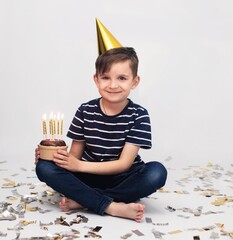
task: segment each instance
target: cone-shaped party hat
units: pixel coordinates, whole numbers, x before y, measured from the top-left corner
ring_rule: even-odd
[[[115,48],[122,47],[122,46],[118,41],[108,30],[96,17],[97,38],[98,44],[98,51],[99,55],[100,55],[110,49]]]

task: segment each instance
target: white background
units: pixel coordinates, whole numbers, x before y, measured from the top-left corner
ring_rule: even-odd
[[[139,87],[132,92],[131,99],[147,108],[151,117],[153,133],[153,149],[140,152],[146,161],[155,159],[162,161],[172,156],[174,162],[188,162],[193,165],[203,162],[232,162],[233,152],[233,115],[232,111],[233,95],[233,0],[195,0],[191,1],[181,0],[119,0],[115,1],[93,0],[23,0],[19,1],[0,0],[0,161],[7,160],[26,164],[34,161],[34,149],[42,138],[42,114],[59,111],[64,113],[64,132],[66,132],[76,110],[81,103],[99,96],[93,81],[94,63],[97,56],[97,41],[95,20],[96,16],[124,46],[133,46],[137,52],[140,60],[139,73],[141,80]],[[70,140],[64,137],[69,145]]]

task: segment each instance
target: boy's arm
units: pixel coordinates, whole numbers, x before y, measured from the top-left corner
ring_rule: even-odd
[[[109,175],[121,173],[127,171],[132,165],[138,153],[140,147],[136,145],[130,144],[125,144],[125,145],[119,159],[117,160],[110,161],[106,162],[96,162],[80,161],[77,165],[77,172],[81,172],[104,175]]]
[[[85,142],[83,141],[74,141],[73,139],[71,146],[70,151],[69,151],[71,155],[73,155],[75,158],[80,159],[82,158],[80,157],[82,157],[85,145]]]
[[[140,147],[136,145],[130,144],[125,144],[125,145],[119,159],[111,161],[105,162],[94,162],[82,161],[80,160],[85,146],[85,142],[77,141],[73,141],[71,146],[70,153],[62,150],[58,150],[58,154],[55,154],[54,162],[59,166],[71,171],[103,175],[109,175],[121,173],[127,171],[132,165],[138,153]]]

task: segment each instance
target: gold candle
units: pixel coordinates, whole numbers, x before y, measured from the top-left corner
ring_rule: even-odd
[[[55,139],[56,131],[56,115],[53,115],[53,131],[54,137]]]
[[[59,140],[60,138],[60,111],[57,115],[57,134]]]
[[[45,140],[47,137],[47,133],[46,120],[46,114],[44,114],[43,117],[42,125],[43,127],[43,133]]]
[[[53,139],[53,119],[52,121],[53,116],[53,112],[50,113],[49,122],[50,136],[51,139]]]
[[[61,129],[60,134],[62,138],[63,130],[63,122],[64,114],[62,114],[61,117],[61,125],[60,123],[61,126],[60,127]]]

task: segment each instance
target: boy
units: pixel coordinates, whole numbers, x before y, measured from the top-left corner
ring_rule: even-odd
[[[115,216],[132,219],[138,222],[142,220],[145,206],[137,201],[141,198],[145,197],[153,193],[164,185],[166,181],[167,172],[164,166],[158,162],[152,162],[144,163],[138,153],[139,149],[143,148],[147,149],[151,148],[151,129],[149,116],[146,109],[134,103],[128,98],[130,91],[138,86],[140,79],[137,74],[138,66],[138,58],[133,48],[119,47],[107,51],[99,56],[96,61],[96,72],[94,76],[94,81],[97,87],[101,97],[90,101],[81,105],[77,111],[70,126],[67,136],[73,140],[71,146],[70,152],[59,150],[54,156],[53,162],[49,161],[41,160],[37,162],[36,169],[37,176],[41,181],[45,182],[51,187],[64,195],[59,205],[63,211],[67,211],[84,207],[98,214],[103,215],[104,213]],[[39,152],[35,153],[39,158]]]

